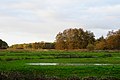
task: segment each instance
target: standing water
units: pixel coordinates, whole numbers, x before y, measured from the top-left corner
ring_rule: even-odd
[[[27,63],[27,65],[31,65],[35,66],[33,65],[38,66],[55,66],[59,65],[68,66],[85,66],[90,65],[101,66],[114,65],[120,65],[118,64],[101,64],[95,63],[97,64],[92,64],[82,63],[84,64],[78,63]]]

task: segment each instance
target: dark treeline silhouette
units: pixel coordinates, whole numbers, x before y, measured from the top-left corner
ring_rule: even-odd
[[[86,29],[86,31],[80,28],[79,29],[75,28],[74,29],[70,28],[71,29],[67,29],[62,32],[60,32],[56,35],[56,39],[55,42],[51,43],[45,42],[38,42],[26,44],[27,43],[23,44],[17,44],[10,46],[10,48],[19,49],[50,49],[65,50],[81,49],[95,50],[93,49],[98,50],[120,50],[120,29],[117,31],[113,31],[113,30],[108,32],[107,36],[105,39],[102,35],[100,38],[96,39],[95,38],[94,33],[90,31],[87,31]],[[7,43],[3,44],[2,43],[2,47],[0,45],[0,49],[1,48],[8,48],[3,46],[6,45],[7,45]]]
[[[8,48],[8,44],[4,41],[0,39],[0,49],[7,49]]]

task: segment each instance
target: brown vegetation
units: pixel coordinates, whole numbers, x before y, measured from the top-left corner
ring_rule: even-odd
[[[56,49],[85,49],[88,45],[89,44],[94,44],[95,40],[94,35],[92,32],[88,31],[84,31],[84,30],[80,28],[81,29],[75,29],[77,28],[73,29],[67,29],[62,32],[63,33],[58,33],[56,37]]]
[[[57,34],[55,42],[51,43],[47,42],[42,42],[44,41],[40,42],[31,43],[25,44],[27,43],[21,44],[17,44],[10,46],[10,48],[15,49],[49,49],[64,50],[77,50],[82,49],[95,50],[93,49],[100,50],[120,50],[120,29],[117,31],[109,31],[107,36],[105,39],[103,36],[98,39],[96,39],[94,38],[94,34],[92,32],[88,31],[84,31],[84,30],[80,28],[79,29],[73,28],[75,29],[69,28],[71,29],[67,29],[62,32],[60,32]],[[1,40],[0,41],[0,49],[8,48],[8,47],[7,43]]]
[[[120,30],[116,31],[115,32],[113,31],[109,31],[108,35],[107,35],[106,39],[103,38],[98,41],[97,40],[96,47],[95,48],[99,50],[120,50]]]

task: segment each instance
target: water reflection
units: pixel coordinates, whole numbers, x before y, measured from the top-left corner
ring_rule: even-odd
[[[42,66],[54,66],[58,65],[67,66],[85,66],[90,65],[101,66],[114,65],[119,65],[117,64],[97,64],[99,63],[93,64],[86,64],[88,63],[83,64],[82,62],[82,64],[78,63],[27,63],[27,65],[31,65]]]

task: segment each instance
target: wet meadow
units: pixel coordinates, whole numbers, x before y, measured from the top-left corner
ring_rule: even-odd
[[[0,80],[119,80],[120,78],[120,52],[118,51],[78,51],[80,50],[74,51],[66,51],[48,50],[1,50],[0,53]]]

